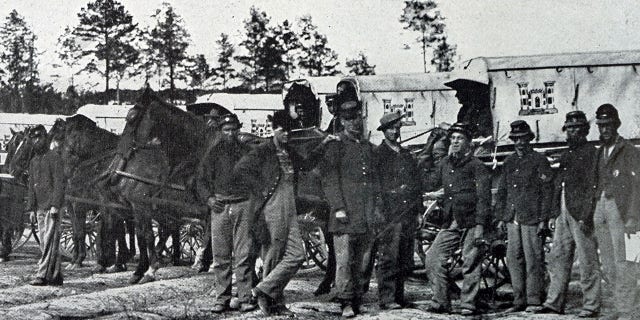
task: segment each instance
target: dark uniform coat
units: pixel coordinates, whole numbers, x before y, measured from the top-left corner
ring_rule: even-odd
[[[595,189],[597,181],[594,172],[597,162],[596,147],[585,143],[574,148],[570,148],[561,154],[559,160],[559,170],[557,175],[554,180],[554,193],[552,201],[551,212],[553,217],[559,216],[561,212],[561,201],[562,185],[564,182],[566,207],[570,215],[578,221],[582,221],[587,227],[593,228],[593,217],[595,205]]]
[[[65,186],[64,171],[62,159],[56,151],[49,150],[45,153],[40,155],[36,154],[30,162],[29,171],[29,177],[28,188],[29,190],[27,208],[28,211],[44,210],[48,210],[52,207],[61,208],[64,202],[64,192]]]
[[[502,174],[499,181],[496,202],[496,215],[498,220],[509,222],[516,220],[519,224],[534,225],[551,218],[550,208],[552,192],[552,174],[549,162],[541,153],[531,151],[520,157],[515,153],[507,157],[502,168]]]
[[[603,157],[603,148],[597,149],[596,154],[598,164],[596,168],[599,178],[596,197],[599,197],[603,190],[607,196],[615,199],[619,211],[625,223],[630,217],[640,221],[640,152],[630,143],[621,137],[618,137],[611,155],[605,161]]]
[[[421,198],[421,186],[420,171],[415,160],[408,149],[400,148],[400,152],[395,151],[384,141],[374,149],[378,161],[381,187],[383,191],[383,213],[388,223],[395,219],[397,214],[402,214],[411,207],[413,212],[418,212],[414,209],[422,206],[418,202]],[[415,214],[406,213],[401,220],[415,219]],[[406,188],[401,188],[404,184]]]
[[[442,205],[445,216],[451,219],[455,219],[458,224],[459,228],[470,228],[479,224],[481,225],[488,226],[491,220],[491,176],[489,171],[481,161],[470,154],[458,159],[448,156],[443,159],[440,164],[440,173],[435,184],[444,187],[444,197],[442,201]]]
[[[333,141],[327,144],[322,165],[322,183],[323,189],[331,208],[331,213],[329,223],[329,231],[338,234],[362,234],[373,231],[376,227],[376,221],[379,217],[376,206],[379,205],[380,181],[374,154],[374,145],[364,140],[356,141],[343,133],[338,134],[340,141]],[[338,222],[335,217],[335,212],[343,208],[347,213],[348,219],[347,223]]]

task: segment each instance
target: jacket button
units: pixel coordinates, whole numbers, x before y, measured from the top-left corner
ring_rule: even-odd
[[[517,184],[514,184],[513,187],[516,188],[517,186]]]
[[[452,187],[454,185],[450,184],[449,183],[449,187]]]

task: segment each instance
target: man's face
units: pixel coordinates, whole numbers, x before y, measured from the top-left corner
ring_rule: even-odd
[[[456,89],[456,94],[455,96],[458,100],[461,105],[467,105],[472,101],[471,96],[472,98],[472,93],[470,90],[462,89],[458,89],[457,91]]]
[[[392,142],[396,142],[400,138],[400,134],[401,122],[398,122],[392,126],[385,129],[383,131],[385,138],[386,139]]]
[[[530,143],[530,141],[527,136],[523,136],[521,137],[516,137],[512,139],[514,142],[514,147],[516,151],[519,155],[521,155],[525,153],[529,147]]]
[[[570,126],[565,128],[567,138],[567,142],[571,143],[578,142],[584,139],[584,134],[582,134],[583,129],[579,126]]]
[[[453,132],[450,136],[450,143],[449,154],[455,153],[457,154],[464,153],[468,150],[469,144],[470,143],[468,138],[464,134],[457,132]]]
[[[617,127],[615,123],[606,123],[602,124],[598,124],[598,127],[600,135],[600,141],[606,144],[610,144],[614,142],[618,134],[617,131]]]
[[[220,130],[222,134],[223,139],[225,139],[225,141],[235,141],[237,138],[239,131],[239,126],[235,124],[229,123],[223,125]]]
[[[289,140],[288,136],[288,132],[284,130],[280,127],[279,127],[274,130],[274,136],[277,141],[281,144],[287,144]]]
[[[363,125],[362,117],[360,116],[355,116],[357,117],[349,118],[350,119],[345,118],[341,118],[341,122],[345,130],[352,134],[357,135],[362,135]]]
[[[46,135],[41,134],[39,135],[38,135],[33,138],[35,151],[36,150],[45,150],[47,147],[47,142]]]

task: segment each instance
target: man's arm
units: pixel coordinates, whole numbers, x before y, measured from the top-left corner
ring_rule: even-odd
[[[50,168],[53,178],[53,186],[51,202],[51,207],[58,210],[62,207],[64,203],[65,187],[65,183],[64,170],[61,157],[54,151],[49,151],[52,159],[49,162]]]
[[[475,171],[476,193],[477,197],[476,210],[476,225],[489,226],[491,219],[491,174],[481,161],[475,161]]]
[[[342,193],[342,188],[340,178],[341,153],[340,152],[342,142],[333,142],[328,144],[321,162],[321,173],[322,171],[321,180],[323,190],[333,212],[340,210],[346,209],[346,205]]]

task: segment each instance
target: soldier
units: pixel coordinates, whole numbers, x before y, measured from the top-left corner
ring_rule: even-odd
[[[373,151],[374,147],[363,135],[363,121],[359,105],[356,101],[346,101],[339,106],[340,122],[345,128],[338,135],[339,141],[328,143],[322,164],[322,186],[331,208],[329,231],[333,234],[337,265],[335,290],[342,309],[342,317],[352,317],[359,313],[366,282],[364,275],[370,261],[375,231],[379,227],[378,196],[380,189],[379,176]]]
[[[379,302],[381,309],[393,309],[412,306],[412,304],[404,299],[404,282],[412,272],[414,244],[417,217],[420,212],[421,194],[421,189],[419,177],[420,173],[415,160],[408,149],[402,147],[398,142],[403,115],[399,113],[390,113],[383,116],[380,121],[380,125],[376,130],[383,131],[385,139],[374,151],[377,157],[381,179],[383,202],[383,212],[387,226],[382,234],[378,236],[378,268],[377,273]]]
[[[286,110],[276,111],[272,119],[274,137],[267,142],[257,146],[237,163],[234,169],[241,181],[256,194],[262,197],[258,206],[266,227],[265,231],[268,235],[268,243],[263,243],[263,277],[253,290],[253,296],[257,299],[258,305],[265,316],[280,315],[294,315],[284,304],[284,289],[304,261],[305,257],[303,242],[296,217],[295,189],[297,185],[297,173],[301,170],[310,170],[321,156],[323,145],[330,140],[330,136],[311,152],[308,160],[301,157],[289,146],[288,133],[295,126],[295,122],[289,115]]]
[[[597,317],[600,309],[601,299],[601,279],[599,271],[597,248],[595,237],[593,233],[594,189],[595,184],[593,170],[596,160],[596,147],[587,144],[587,136],[589,132],[589,123],[583,111],[573,111],[566,114],[566,120],[562,129],[566,132],[569,149],[562,153],[559,160],[560,167],[559,172],[554,181],[554,193],[551,211],[555,217],[549,222],[555,229],[549,263],[550,283],[546,300],[540,313],[563,313],[575,254],[579,262],[581,278],[580,282],[583,294],[583,305],[578,317]]]
[[[439,313],[448,313],[452,310],[448,288],[447,267],[448,261],[461,244],[463,261],[462,272],[464,277],[461,295],[461,314],[466,315],[471,315],[477,312],[476,300],[480,285],[481,256],[480,245],[484,236],[484,228],[490,223],[491,183],[491,178],[490,174],[482,162],[473,156],[470,147],[472,136],[472,131],[467,123],[456,123],[449,128],[449,138],[450,142],[449,155],[442,160],[436,185],[443,186],[443,192],[425,193],[425,199],[441,199],[444,214],[448,219],[447,226],[440,231],[426,254],[426,267],[427,275],[431,282],[434,295],[428,307],[429,311]]]
[[[56,151],[50,150],[45,126],[39,125],[30,131],[30,138],[34,140],[33,150],[35,154],[31,160],[29,166],[28,199],[27,206],[32,224],[37,222],[42,256],[39,262],[36,277],[30,284],[35,286],[54,285],[63,285],[63,278],[61,267],[61,258],[59,249],[61,232],[60,226],[61,216],[60,210],[64,201],[64,170],[61,157]]]
[[[507,311],[514,312],[524,311],[531,312],[540,310],[544,292],[544,271],[543,266],[544,256],[543,245],[549,217],[549,210],[552,191],[552,174],[549,162],[542,154],[534,151],[530,143],[535,137],[528,124],[522,120],[518,120],[511,123],[511,130],[509,137],[514,143],[515,153],[505,159],[498,185],[496,200],[496,216],[499,221],[498,230],[507,231],[508,244],[507,249],[507,258],[511,281],[514,293],[513,307]]]
[[[615,286],[614,295],[615,306],[620,317],[629,317],[629,313],[633,304],[636,285],[635,268],[632,262],[626,261],[625,242],[625,233],[635,233],[640,212],[639,176],[640,172],[640,153],[633,145],[618,134],[618,129],[621,124],[617,109],[612,104],[603,104],[596,110],[596,121],[600,135],[601,147],[597,152],[597,163],[596,168],[597,176],[596,203],[594,215],[595,232],[605,274]]]
[[[232,270],[235,274],[239,305],[242,312],[254,310],[256,305],[251,296],[252,276],[255,259],[252,248],[253,242],[251,231],[254,222],[251,208],[250,193],[242,184],[238,183],[238,179],[233,170],[235,164],[251,150],[248,146],[238,141],[238,135],[241,124],[235,114],[224,115],[219,124],[220,130],[220,137],[205,156],[198,177],[198,191],[201,199],[207,199],[207,204],[210,209],[213,258],[213,271],[215,275],[216,289],[216,299],[212,311],[217,314],[228,310],[232,291]]]

